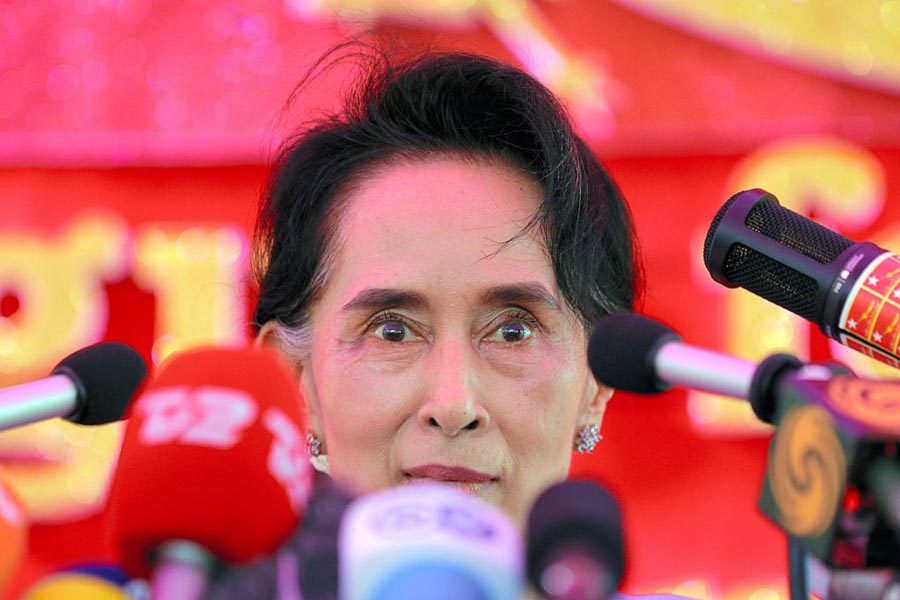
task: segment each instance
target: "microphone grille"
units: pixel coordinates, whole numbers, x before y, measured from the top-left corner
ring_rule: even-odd
[[[723,271],[731,282],[810,321],[816,321],[816,298],[818,286],[816,280],[742,244],[737,243],[732,245],[725,258]]]
[[[741,196],[741,193],[732,195],[716,214],[708,230],[704,241],[703,254],[704,265],[710,270],[711,262],[711,251],[716,234],[718,232],[720,224],[723,219],[737,199]]]
[[[772,201],[762,200],[753,205],[746,218],[746,226],[822,264],[829,264],[854,242],[831,230]]]
[[[821,310],[821,290],[827,283],[827,276],[822,272],[846,250],[853,245],[852,241],[805,217],[781,206],[776,197],[762,189],[753,189],[734,194],[719,210],[704,240],[704,263],[715,280],[729,287],[741,287],[810,321],[818,323]],[[811,271],[809,264],[824,265]]]

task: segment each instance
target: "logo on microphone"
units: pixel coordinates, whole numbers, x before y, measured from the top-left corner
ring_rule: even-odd
[[[895,436],[900,435],[900,386],[895,382],[868,381],[846,376],[834,378],[828,385],[826,399],[831,406],[841,413],[877,431]]]
[[[834,420],[828,412],[820,406],[804,405],[790,410],[781,421],[773,441],[771,467],[768,475],[770,488],[779,515],[778,520],[788,532],[799,537],[815,537],[824,534],[832,523],[844,494],[844,484],[846,477],[846,462],[841,442],[836,432]]]
[[[284,487],[295,513],[299,515],[308,503],[312,482],[305,441],[295,424],[280,409],[270,408],[264,414],[263,423],[273,436],[273,441],[268,457],[267,466],[272,476]]]
[[[391,504],[377,511],[371,517],[372,530],[388,538],[410,538],[436,532],[446,533],[454,537],[482,540],[488,540],[494,537],[496,533],[493,526],[469,506],[445,504],[425,501],[416,501],[411,499]]]
[[[141,397],[136,410],[144,419],[138,430],[138,439],[141,444],[148,446],[177,443],[223,449],[231,448],[240,442],[246,429],[254,422],[258,414],[258,408],[255,399],[245,392],[231,388],[212,386],[174,386],[151,391]]]

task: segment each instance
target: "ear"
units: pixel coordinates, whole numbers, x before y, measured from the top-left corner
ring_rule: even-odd
[[[323,447],[322,452],[326,452],[325,445],[324,432],[321,426],[320,411],[317,398],[311,383],[309,369],[303,364],[287,353],[283,347],[277,330],[279,326],[276,321],[271,320],[263,324],[254,342],[254,347],[267,347],[277,351],[287,358],[294,368],[301,394],[306,410],[307,429],[316,436],[322,443]]]
[[[266,347],[283,352],[276,330],[278,326],[276,320],[270,320],[262,325],[254,341],[254,347]]]
[[[599,384],[592,380],[590,383],[586,392],[586,401],[583,407],[578,421],[579,427],[590,424],[601,425],[606,408],[609,401],[613,394],[613,389],[604,385]]]

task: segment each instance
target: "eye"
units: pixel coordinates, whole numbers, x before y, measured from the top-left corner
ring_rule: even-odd
[[[533,333],[537,326],[535,319],[531,315],[518,313],[507,316],[504,320],[493,332],[487,340],[494,342],[517,343],[522,342],[532,337]]]
[[[409,325],[404,317],[391,312],[386,312],[375,316],[369,324],[368,329],[378,338],[387,342],[394,343],[410,342],[420,338]]]
[[[391,342],[402,342],[407,337],[408,329],[402,322],[395,320],[391,320],[389,321],[384,321],[375,328],[375,334],[386,341]]]

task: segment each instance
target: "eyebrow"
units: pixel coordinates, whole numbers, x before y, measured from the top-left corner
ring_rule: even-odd
[[[424,295],[412,291],[390,288],[366,288],[343,306],[343,311],[382,309],[390,307],[400,307],[412,309],[422,309],[428,306],[428,302]]]
[[[523,283],[491,287],[480,294],[477,300],[477,305],[486,306],[517,304],[524,305],[542,305],[550,309],[559,310],[559,303],[555,296],[539,283]],[[361,310],[375,310],[393,307],[420,310],[427,308],[429,304],[424,294],[408,290],[391,288],[368,288],[363,290],[343,306],[342,310],[346,312]]]
[[[484,291],[478,298],[478,304],[486,306],[504,304],[541,305],[554,310],[559,310],[559,302],[554,295],[541,284],[535,282],[529,283],[503,285],[490,288]]]

